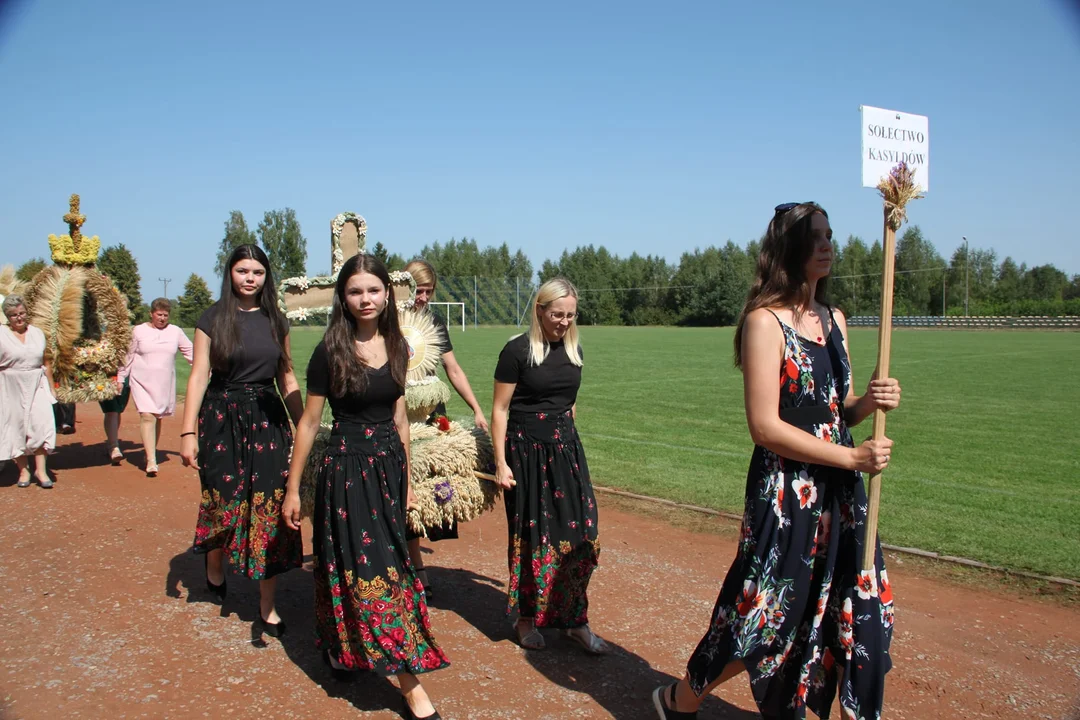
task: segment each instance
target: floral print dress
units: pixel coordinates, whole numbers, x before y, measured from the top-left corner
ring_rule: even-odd
[[[768,718],[805,718],[807,708],[826,719],[838,690],[844,719],[880,718],[894,616],[892,591],[878,546],[874,573],[860,573],[867,501],[863,478],[859,472],[793,461],[759,446],[754,449],[746,485],[746,504],[738,553],[722,586],[708,630],[687,665],[691,686],[699,695],[731,661],[743,660],[749,674],[752,691],[762,715]],[[824,345],[807,340],[778,318],[786,341],[780,378],[780,418],[828,442],[853,447],[853,440],[843,417],[843,402],[852,378],[841,332],[834,321]]]

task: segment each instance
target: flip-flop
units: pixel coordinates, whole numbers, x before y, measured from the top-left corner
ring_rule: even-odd
[[[571,629],[567,629],[563,631],[564,636],[572,640],[578,644],[588,653],[594,655],[605,655],[611,652],[610,646],[601,638],[590,630],[589,625],[584,625],[579,628]],[[582,638],[581,630],[588,634],[588,639]]]

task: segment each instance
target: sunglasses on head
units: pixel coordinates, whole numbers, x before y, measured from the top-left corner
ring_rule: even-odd
[[[803,203],[796,202],[792,202],[780,204],[775,207],[775,214],[782,214],[789,211],[794,208],[804,204],[816,204],[812,201],[802,202]]]

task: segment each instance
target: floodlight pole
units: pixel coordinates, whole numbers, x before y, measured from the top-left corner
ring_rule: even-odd
[[[966,236],[962,236],[965,248],[965,317],[968,317],[969,309],[969,245]]]

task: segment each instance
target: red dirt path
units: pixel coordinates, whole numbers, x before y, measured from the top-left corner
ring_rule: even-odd
[[[290,630],[280,641],[253,635],[257,586],[231,577],[224,607],[211,602],[203,586],[202,564],[189,552],[198,498],[198,477],[178,462],[178,420],[166,421],[163,446],[168,453],[157,480],[143,477],[141,453],[124,443],[130,460],[118,469],[105,465],[98,408],[87,404],[78,408],[77,434],[63,438],[51,462],[57,481],[53,490],[16,488],[14,467],[0,471],[0,618],[0,718],[218,718],[232,714],[273,718],[398,717],[399,698],[388,683],[369,676],[351,683],[334,682],[315,652],[312,637],[312,583],[309,569],[288,573],[279,584],[279,609]],[[453,666],[423,679],[444,718],[654,718],[649,699],[652,688],[677,676],[707,624],[718,587],[735,549],[734,534],[694,533],[652,516],[626,512],[607,496],[600,496],[602,560],[591,587],[591,625],[618,649],[612,656],[593,659],[552,633],[547,652],[524,652],[514,642],[502,614],[505,565],[505,520],[499,510],[461,527],[461,540],[439,542],[427,560],[436,589],[431,622]],[[897,627],[885,706],[885,718],[1075,718],[1080,672],[1080,613],[1071,608],[918,576],[892,555],[890,571],[897,600]],[[728,683],[702,708],[701,719],[757,718],[744,676]],[[136,413],[128,411],[121,433],[129,441],[138,438]],[[305,543],[310,552],[310,527],[305,527]]]

